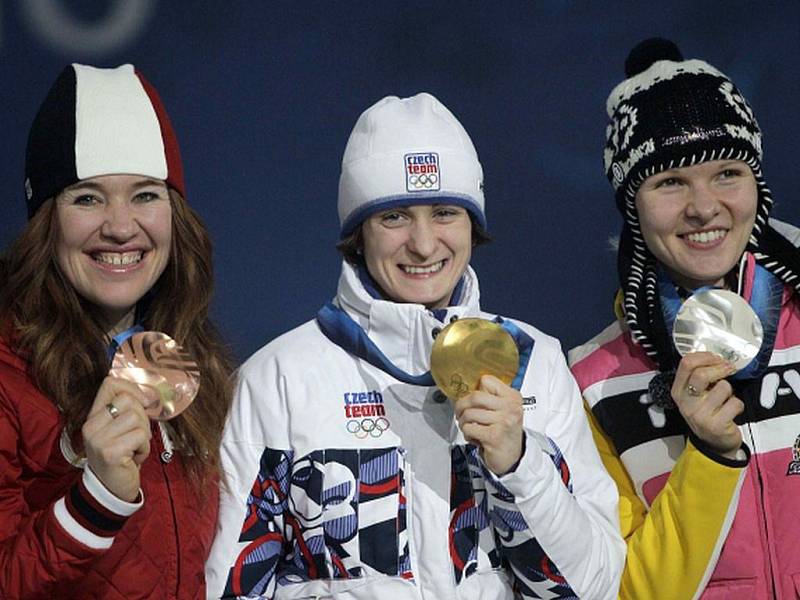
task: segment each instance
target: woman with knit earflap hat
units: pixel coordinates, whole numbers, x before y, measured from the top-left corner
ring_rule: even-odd
[[[207,317],[212,284],[211,246],[206,229],[187,202],[176,136],[154,87],[131,64],[107,70],[73,63],[62,71],[39,109],[29,133],[26,160],[27,225],[0,262],[0,598],[56,598],[195,599],[205,594],[203,564],[210,548],[218,506],[219,442],[230,399],[230,364],[226,350]],[[144,328],[171,336],[198,363],[202,382],[192,405],[167,423],[150,421],[146,412],[153,401],[136,383],[108,375],[115,350]],[[152,352],[169,352],[170,347],[150,346]]]
[[[451,112],[431,95],[423,93],[410,98],[386,97],[365,111],[357,121],[344,152],[339,189],[340,245],[345,259],[336,296],[314,319],[268,344],[243,365],[223,446],[223,462],[231,484],[221,500],[219,529],[206,570],[211,597],[402,599],[441,598],[484,600],[553,597],[615,598],[624,545],[617,532],[615,487],[599,461],[577,391],[556,341],[529,325],[481,311],[477,276],[469,265],[473,247],[486,239],[482,169],[469,136]],[[452,403],[433,385],[430,354],[435,339],[446,325],[467,317],[495,321],[512,336],[520,356],[512,385],[485,374],[477,390]]]
[[[749,104],[729,78],[702,60],[685,60],[673,42],[652,38],[635,47],[626,61],[626,79],[613,90],[606,105],[609,117],[604,162],[624,223],[618,251],[621,308],[619,320],[588,343],[570,352],[570,365],[586,400],[600,453],[620,492],[620,521],[629,552],[620,590],[622,598],[795,598],[800,588],[800,558],[794,548],[799,534],[797,514],[800,509],[800,401],[797,371],[800,360],[800,308],[795,291],[800,282],[800,252],[778,229],[786,226],[768,220],[772,198],[761,171],[761,132]],[[679,308],[694,291],[707,288],[730,289],[750,304],[763,326],[763,342],[754,358],[741,370],[723,357],[706,352],[677,353],[671,334]]]

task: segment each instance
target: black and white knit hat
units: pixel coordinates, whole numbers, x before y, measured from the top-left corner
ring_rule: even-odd
[[[482,227],[486,228],[482,168],[472,141],[463,126],[449,110],[432,95],[424,92],[408,98],[385,97],[362,113],[351,132],[343,157],[338,196],[338,209],[342,239],[348,235],[370,215],[387,208],[438,202],[463,206]]]
[[[44,201],[80,180],[102,175],[119,174],[142,175],[162,180],[185,196],[183,172],[177,139],[167,114],[155,88],[130,64],[111,69],[102,69],[73,63],[62,71],[42,103],[30,129],[26,153],[25,190],[29,219]]]
[[[657,281],[657,261],[647,247],[642,236],[635,200],[638,189],[646,178],[663,171],[715,160],[740,160],[749,165],[757,182],[758,204],[756,219],[747,247],[759,262],[787,283],[800,287],[800,262],[796,249],[767,223],[773,200],[761,172],[762,148],[760,128],[747,101],[728,77],[702,60],[685,60],[673,42],[658,38],[642,41],[631,51],[625,65],[627,79],[615,87],[607,100],[607,111],[610,121],[607,128],[604,161],[606,174],[615,190],[617,205],[625,219],[618,253],[618,267],[625,317],[633,337],[664,371],[674,368],[677,358],[661,312]]]
[[[692,165],[712,160],[733,158],[760,163],[762,155],[761,132],[749,105],[730,79],[709,64],[700,60],[684,60],[679,50],[671,41],[654,38],[643,42],[633,49],[625,65],[628,78],[614,88],[607,101],[607,111],[610,121],[607,130],[604,164],[607,176],[617,192],[623,196],[633,196],[644,179],[656,173],[672,168]]]

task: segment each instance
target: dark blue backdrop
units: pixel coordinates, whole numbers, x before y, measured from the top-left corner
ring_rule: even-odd
[[[548,0],[521,2],[190,2],[143,0],[0,2],[0,53],[2,164],[5,197],[0,226],[0,245],[5,247],[24,224],[23,156],[28,127],[38,105],[58,72],[69,61],[111,66],[126,62],[136,63],[160,91],[179,134],[187,175],[189,200],[203,216],[215,240],[217,283],[215,317],[241,359],[280,333],[310,318],[334,292],[338,274],[336,198],[340,159],[349,131],[362,110],[386,94],[409,95],[425,89],[440,98],[460,119],[473,138],[485,170],[488,222],[496,241],[478,250],[472,262],[481,277],[484,307],[537,324],[569,347],[590,337],[610,320],[615,281],[614,257],[607,242],[621,224],[601,164],[607,93],[620,81],[626,52],[640,39],[656,34],[676,39],[687,57],[704,58],[734,79],[750,101],[765,132],[765,173],[778,203],[774,215],[799,224],[800,206],[794,196],[796,149],[800,130],[796,107],[800,94],[800,4],[740,2],[572,2]]]

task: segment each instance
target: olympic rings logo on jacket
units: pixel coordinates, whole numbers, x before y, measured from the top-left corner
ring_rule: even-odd
[[[384,417],[379,417],[375,419],[367,417],[360,420],[352,419],[347,422],[346,427],[347,431],[359,439],[364,439],[369,436],[376,438],[380,437],[390,426],[389,420]]]

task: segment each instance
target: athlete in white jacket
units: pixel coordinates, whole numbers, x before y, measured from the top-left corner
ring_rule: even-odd
[[[469,137],[453,115],[431,95],[421,94],[407,99],[385,98],[360,116],[346,148],[338,198],[345,260],[335,300],[322,308],[316,318],[273,341],[244,363],[221,452],[229,486],[221,501],[219,528],[207,567],[209,597],[389,599],[615,598],[625,549],[618,532],[616,489],[600,463],[582,408],[582,401],[556,341],[528,325],[480,311],[478,281],[469,264],[472,246],[486,237],[481,168]],[[511,387],[485,375],[479,390],[453,403],[434,387],[428,368],[431,346],[439,330],[454,319],[470,316],[497,321],[513,336],[520,351],[519,372]]]

